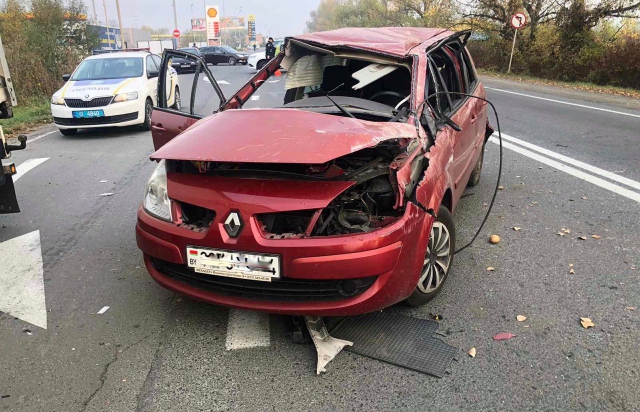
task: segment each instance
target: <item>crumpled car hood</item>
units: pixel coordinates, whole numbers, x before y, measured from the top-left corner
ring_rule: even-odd
[[[322,164],[337,158],[369,147],[373,147],[386,140],[400,138],[413,139],[417,138],[416,128],[405,123],[372,122],[293,109],[242,109],[224,111],[196,124],[163,146],[152,155],[150,159],[250,163],[261,163]]]

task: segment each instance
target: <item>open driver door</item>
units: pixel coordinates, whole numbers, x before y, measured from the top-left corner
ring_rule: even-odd
[[[223,92],[202,58],[193,54],[178,50],[165,50],[163,56],[158,78],[158,94],[157,105],[152,112],[151,125],[151,131],[155,150],[157,150],[199,120],[219,111],[226,102]]]

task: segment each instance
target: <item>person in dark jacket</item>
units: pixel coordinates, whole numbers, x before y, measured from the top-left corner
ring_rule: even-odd
[[[274,44],[274,41],[272,37],[269,37],[268,41],[266,45],[266,56],[267,60],[270,60],[274,58],[276,53],[276,48]]]

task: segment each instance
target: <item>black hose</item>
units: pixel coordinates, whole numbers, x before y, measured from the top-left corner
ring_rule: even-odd
[[[469,94],[457,92],[447,92],[443,91],[441,92],[437,92],[426,97],[425,102],[432,97],[441,94],[451,94],[474,98],[486,102],[491,106],[496,118],[496,124],[498,132],[500,152],[498,176],[493,195],[486,214],[478,230],[470,242],[464,246],[458,249],[454,253],[456,254],[464,250],[473,244],[483,228],[489,216],[495,202],[499,188],[503,164],[503,149],[501,131],[498,113],[493,103],[486,99],[481,97]]]

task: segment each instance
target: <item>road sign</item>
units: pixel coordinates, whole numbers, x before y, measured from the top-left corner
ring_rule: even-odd
[[[175,38],[179,38],[181,34],[179,30],[177,29],[175,29],[172,34],[173,34],[174,39]]]
[[[511,24],[513,28],[517,30],[522,28],[523,27],[524,27],[527,22],[527,18],[525,14],[523,13],[517,13],[512,16],[511,20]]]

